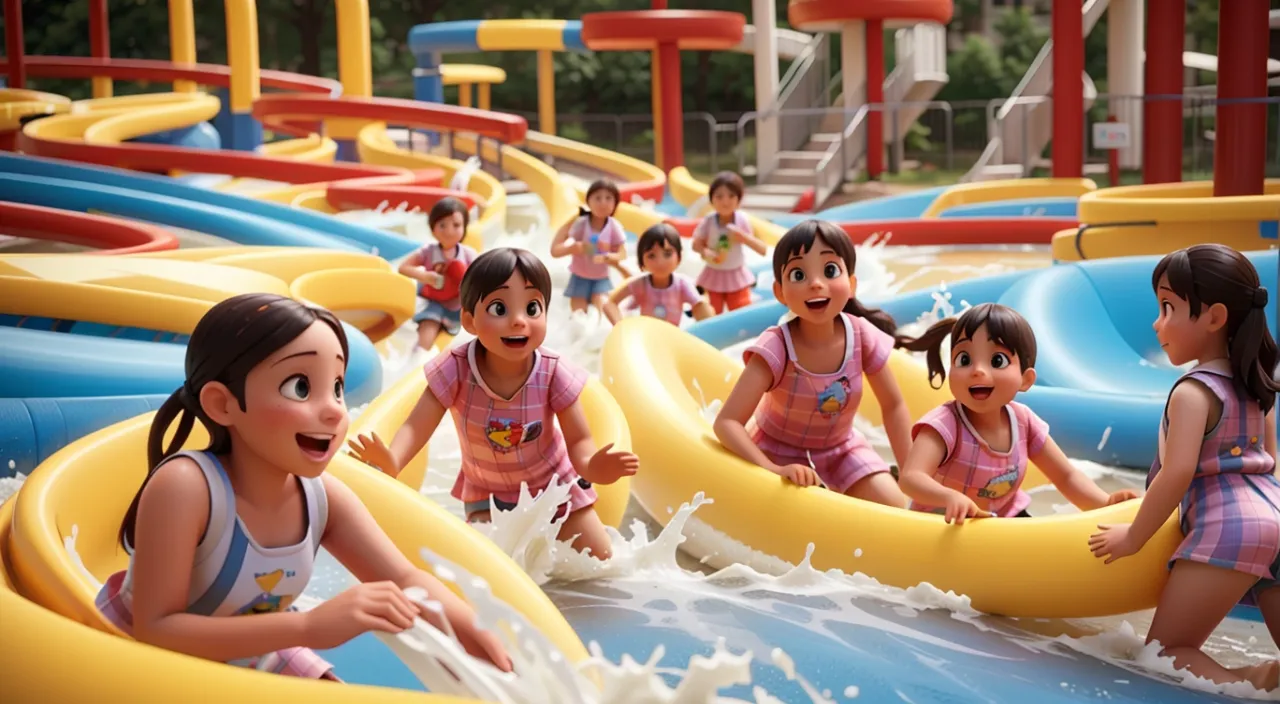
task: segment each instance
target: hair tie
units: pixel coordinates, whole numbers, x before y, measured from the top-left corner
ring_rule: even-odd
[[[579,207],[579,217],[585,217],[589,216],[593,213],[587,206],[581,205]]]
[[[1254,290],[1252,303],[1254,308],[1266,308],[1268,301],[1268,293],[1266,288],[1259,286]]]
[[[199,410],[199,403],[197,394],[188,382],[184,382],[182,386],[178,389],[178,397],[184,408],[195,415]]]

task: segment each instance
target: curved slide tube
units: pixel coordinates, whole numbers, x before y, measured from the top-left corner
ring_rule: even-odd
[[[353,696],[364,702],[461,701],[383,688],[335,687],[331,684],[263,674],[182,656],[137,643],[121,635],[93,606],[98,584],[128,562],[116,538],[120,520],[147,471],[142,453],[151,418],[146,414],[95,433],[72,444],[41,465],[5,509],[13,518],[5,552],[15,588],[45,611],[18,606],[21,622],[34,628],[57,623],[56,613],[100,632],[82,639],[83,628],[67,641],[37,640],[56,644],[63,657],[70,651],[102,666],[93,677],[66,677],[59,656],[33,660],[21,675],[11,669],[17,660],[5,659],[4,677],[19,688],[57,678],[65,682],[43,692],[80,692],[66,700],[84,699],[87,686],[96,698],[115,691],[125,698],[161,699],[180,698],[178,687],[189,694],[193,680],[221,693],[237,689],[255,697],[269,696],[308,701],[350,701]],[[485,580],[494,594],[519,611],[574,662],[587,658],[587,650],[554,605],[529,577],[490,541],[419,494],[341,454],[327,470],[352,489],[399,548],[417,566],[427,568],[418,552],[424,547]],[[18,633],[8,607],[20,601],[13,591],[0,592],[6,611],[5,643],[24,653],[41,652],[39,643],[16,644]],[[188,447],[202,447],[206,437],[193,438]],[[75,556],[65,547],[68,540],[74,541]],[[138,672],[152,672],[156,676],[138,679]]]
[[[940,516],[891,508],[851,498],[820,488],[800,488],[723,450],[701,412],[700,399],[725,399],[743,366],[715,348],[660,321],[628,317],[612,330],[603,351],[602,374],[626,415],[644,469],[632,482],[635,496],[655,520],[664,523],[671,518],[667,510],[701,491],[715,501],[698,514],[707,526],[753,548],[797,564],[811,543],[813,567],[864,573],[884,583],[904,588],[925,582],[972,597],[973,606],[985,612],[1014,617],[1071,618],[1125,613],[1155,606],[1167,573],[1166,563],[1182,536],[1173,516],[1137,556],[1106,566],[1089,552],[1087,543],[1097,524],[1132,521],[1138,501],[1089,512],[1010,521],[995,519],[973,522],[960,528],[945,525]],[[916,364],[902,352],[895,352],[890,361],[914,418],[921,416],[947,395],[928,388],[926,379],[909,375]],[[695,533],[683,547],[715,564],[724,559],[700,545]],[[876,404],[863,404],[859,412],[878,423]]]
[[[159,252],[178,248],[178,240],[171,232],[151,224],[51,208],[0,201],[0,233],[18,237],[58,241],[97,248],[96,254],[110,254],[117,255]]]

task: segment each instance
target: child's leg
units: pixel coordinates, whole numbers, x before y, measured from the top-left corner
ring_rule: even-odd
[[[843,493],[848,496],[897,508],[906,508],[907,500],[897,483],[889,472],[877,472],[860,479]]]
[[[436,340],[442,327],[440,322],[435,320],[422,320],[418,325],[418,346],[424,350],[429,350],[433,347]]]
[[[608,293],[601,293],[593,296],[590,302],[592,306],[603,312],[604,305],[608,298]]]
[[[1280,644],[1280,584],[1273,584],[1257,593],[1256,600],[1274,643]]]
[[[573,539],[573,547],[580,552],[590,551],[591,555],[603,561],[612,558],[611,541],[603,523],[592,506],[586,506],[571,513],[565,520],[559,532],[558,539],[565,540]]]
[[[717,315],[727,309],[727,302],[725,294],[720,292],[708,291],[707,294],[708,301],[713,311],[713,313]]]
[[[1158,641],[1163,649],[1161,654],[1174,658],[1176,669],[1186,669],[1196,675],[1221,684],[1249,680],[1249,674],[1225,668],[1199,649],[1210,635],[1257,580],[1256,576],[1216,566],[1178,559],[1163,590],[1146,642]]]
[[[817,473],[826,485],[833,490],[848,496],[897,508],[906,508],[907,500],[882,457],[860,436],[854,436],[850,441],[842,443],[831,449],[810,454]]]
[[[751,304],[751,288],[745,288],[738,291],[724,294],[726,306],[728,310],[736,310],[747,306]]]
[[[570,298],[570,306],[572,312],[576,312],[585,311],[590,303],[587,298]]]

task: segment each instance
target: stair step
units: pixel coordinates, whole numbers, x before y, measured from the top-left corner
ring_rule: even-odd
[[[809,187],[792,184],[766,183],[748,187],[748,198],[756,194],[768,196],[787,196],[796,197],[803,193]]]
[[[811,162],[815,163],[822,160],[825,156],[825,150],[823,151],[784,151],[778,153],[778,159],[781,161],[790,159],[798,161]]]
[[[772,183],[782,184],[811,185],[814,181],[815,177],[815,173],[813,169],[790,168],[778,168],[769,174],[768,180]]]
[[[800,194],[761,194],[748,192],[743,202],[743,207],[754,213],[766,211],[790,212],[795,206]]]

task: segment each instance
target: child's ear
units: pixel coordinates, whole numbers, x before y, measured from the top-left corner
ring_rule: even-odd
[[[772,285],[773,295],[777,301],[785,306],[786,304],[782,296],[782,288],[779,281],[775,280]]]
[[[1029,368],[1022,372],[1022,384],[1020,388],[1020,392],[1027,392],[1032,386],[1036,379],[1036,374],[1033,368]]]
[[[199,401],[202,411],[214,422],[222,426],[229,427],[233,425],[234,414],[241,411],[239,402],[234,396],[226,385],[220,382],[213,381],[205,384],[199,392]]]
[[[850,292],[850,298],[856,298],[858,283],[857,276],[851,273],[849,276]]]
[[[1201,315],[1202,318],[1207,316],[1206,323],[1210,332],[1216,332],[1226,326],[1228,321],[1228,312],[1224,304],[1220,303],[1215,303],[1207,307]]]
[[[463,329],[468,333],[472,335],[476,335],[476,331],[474,315],[468,311],[464,310],[460,312],[460,323]]]

